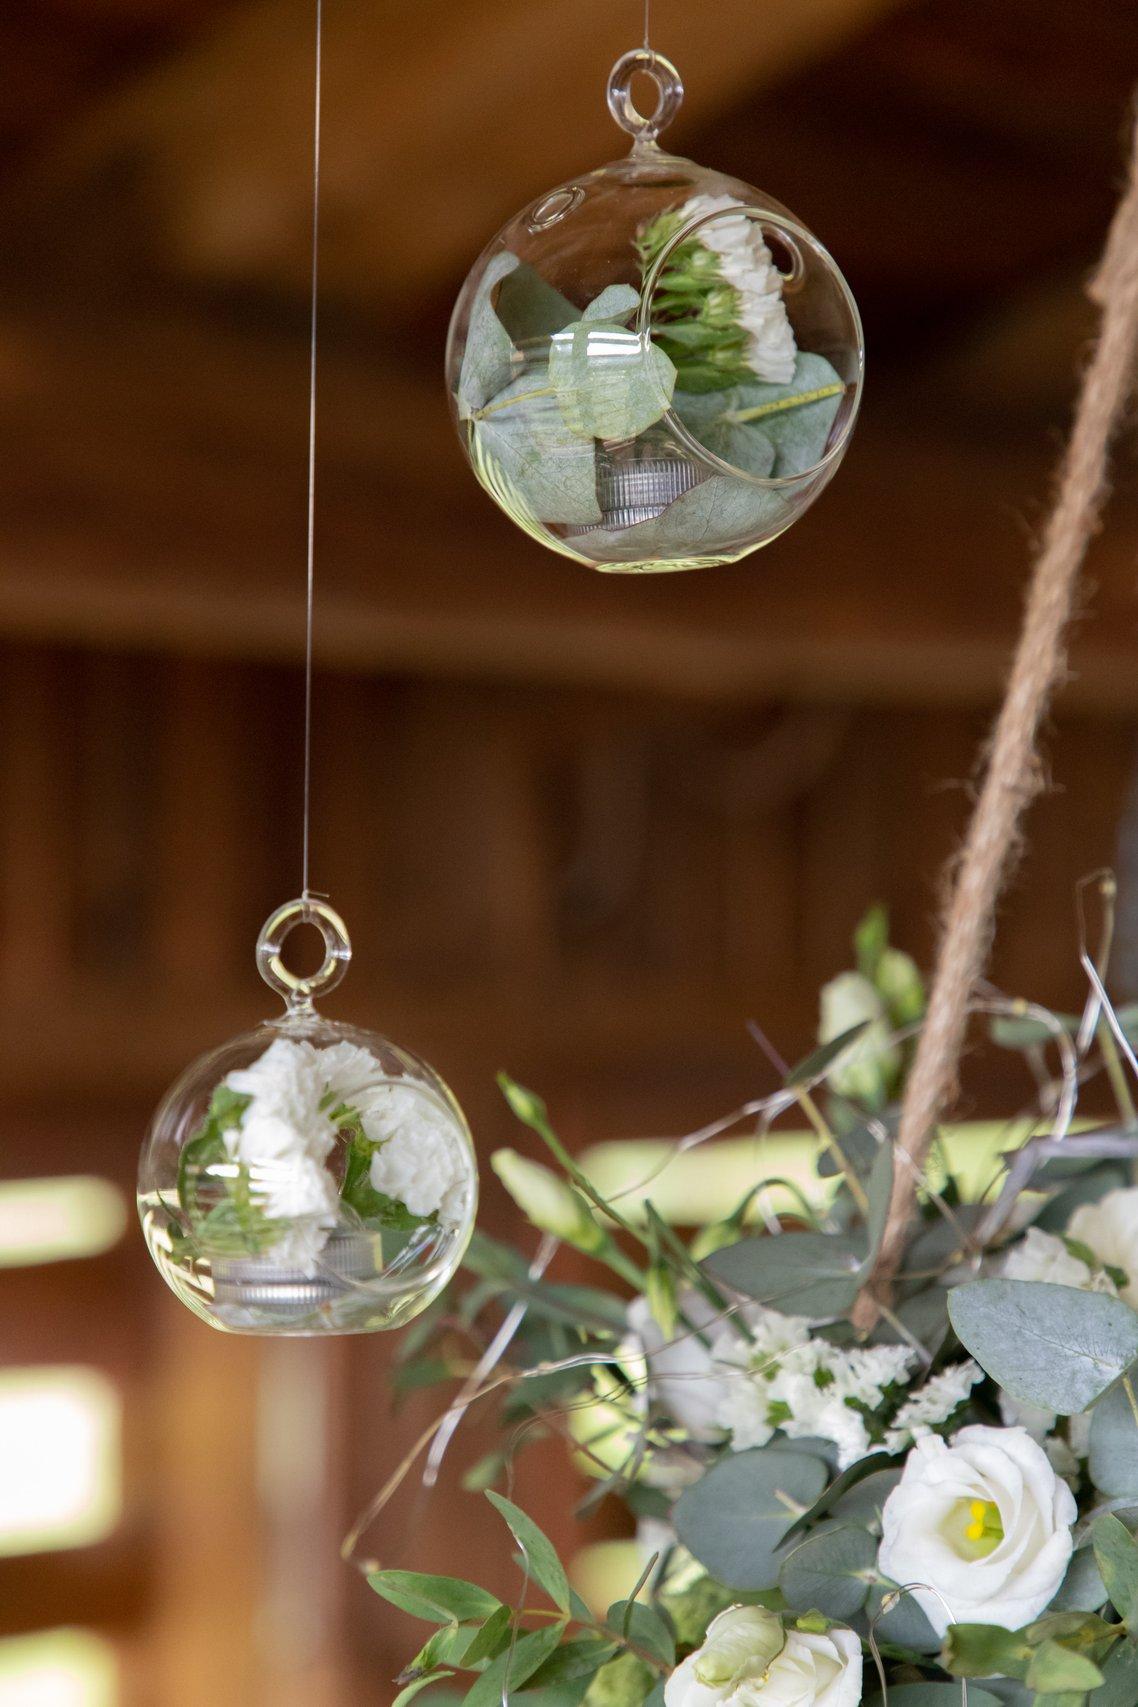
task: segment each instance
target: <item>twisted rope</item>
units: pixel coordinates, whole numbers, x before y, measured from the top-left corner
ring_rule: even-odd
[[[1098,523],[1107,491],[1109,447],[1133,387],[1138,349],[1138,120],[1136,116],[1128,180],[1090,294],[1102,310],[1097,340],[1083,379],[1071,435],[1059,473],[1056,497],[1032,571],[1023,624],[1006,694],[993,731],[983,783],[961,852],[949,870],[949,897],[925,1021],[903,1102],[892,1197],[878,1264],[854,1317],[862,1327],[871,1326],[896,1270],[916,1205],[917,1184],[939,1119],[955,1091],[970,999],[988,961],[998,899],[1019,855],[1022,814],[1043,785],[1037,747],[1040,726],[1066,665],[1066,640],[1083,560]]]

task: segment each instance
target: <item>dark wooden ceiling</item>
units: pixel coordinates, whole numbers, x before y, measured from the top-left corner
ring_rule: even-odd
[[[450,302],[474,253],[502,219],[540,189],[620,150],[601,96],[609,62],[637,33],[633,1],[327,0],[320,523],[323,655],[355,666],[602,680],[718,695],[985,700],[995,692],[1016,619],[1030,533],[1044,502],[1082,345],[1094,323],[1082,287],[1104,235],[1124,159],[1131,84],[1138,75],[1138,8],[1122,0],[1003,0],[722,0],[713,8],[656,0],[654,38],[681,63],[690,92],[671,144],[770,189],[817,229],[845,267],[865,310],[871,375],[859,438],[833,491],[785,541],[739,568],[655,584],[603,583],[516,535],[475,488],[452,440],[441,387],[441,348]],[[14,0],[1,27],[9,73],[0,102],[0,398],[11,449],[0,472],[0,626],[16,634],[167,649],[294,656],[300,640],[311,0]],[[1080,691],[1088,703],[1138,706],[1138,641],[1131,611],[1138,507],[1126,470],[1096,566],[1101,617],[1084,628]]]

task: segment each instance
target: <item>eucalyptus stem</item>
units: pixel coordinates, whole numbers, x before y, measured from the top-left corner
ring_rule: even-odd
[[[556,395],[555,389],[552,385],[488,403],[479,409],[472,411],[472,419],[482,420],[499,411],[517,404]]]
[[[743,424],[818,401],[843,394],[846,388],[842,382],[836,383],[743,409],[728,411],[723,418],[735,424]]]
[[[841,1170],[855,1202],[863,1215],[868,1213],[869,1205],[867,1195],[857,1174],[828,1123],[822,1115],[809,1091],[801,1087],[794,1087],[795,1097],[814,1130],[825,1144]]]
[[[1105,1021],[1099,1021],[1098,1040],[1105,1068],[1118,1109],[1124,1125],[1129,1130],[1138,1129],[1138,1115],[1113,1034]]]

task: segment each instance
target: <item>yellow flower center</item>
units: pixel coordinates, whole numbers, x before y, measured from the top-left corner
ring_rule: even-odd
[[[995,1502],[976,1499],[971,1501],[961,1501],[953,1512],[948,1525],[951,1537],[960,1555],[970,1559],[979,1559],[988,1556],[1004,1539],[1004,1530],[998,1507]]]

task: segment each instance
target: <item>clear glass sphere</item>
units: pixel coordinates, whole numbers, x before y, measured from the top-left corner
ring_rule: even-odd
[[[778,202],[747,184],[660,151],[654,137],[683,94],[677,73],[662,57],[644,50],[624,57],[609,80],[610,108],[637,140],[628,157],[560,185],[511,219],[483,251],[464,284],[452,317],[447,356],[448,387],[461,440],[480,483],[518,525],[550,548],[598,570],[652,573],[733,562],[781,535],[816,498],[837,469],[855,422],[863,379],[863,338],[856,304],[836,264],[815,237]],[[656,79],[658,111],[646,120],[632,107],[627,84],[637,69]]]
[[[170,1089],[154,1116],[140,1163],[138,1202],[146,1242],[163,1277],[183,1302],[207,1322],[223,1331],[288,1335],[367,1332],[401,1326],[428,1305],[451,1278],[470,1239],[477,1205],[477,1171],[471,1137],[461,1110],[444,1083],[428,1065],[380,1035],[326,1020],[302,996],[279,1021],[264,1024],[195,1060]]]

